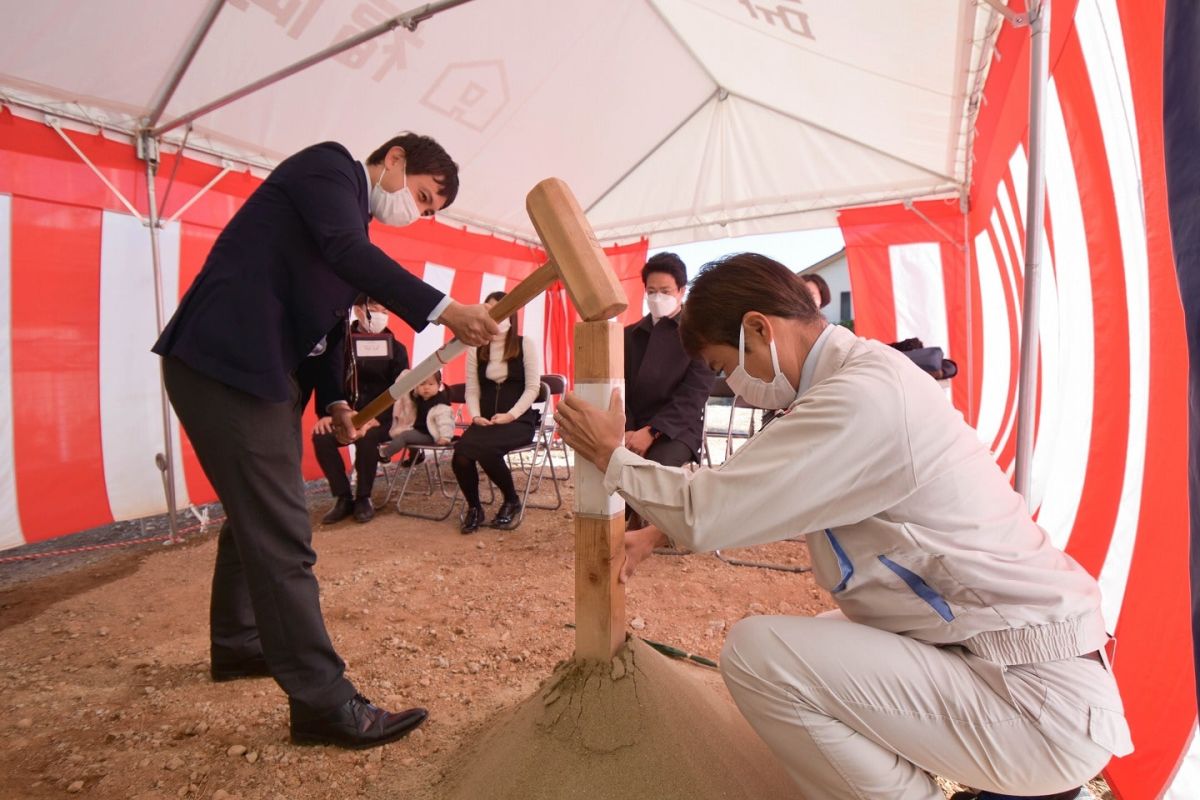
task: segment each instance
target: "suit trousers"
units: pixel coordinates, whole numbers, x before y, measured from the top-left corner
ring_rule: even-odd
[[[665,466],[680,467],[696,460],[695,455],[690,447],[682,442],[661,434],[647,449],[644,457],[650,460]]]
[[[162,366],[168,396],[227,515],[218,540],[210,613],[213,663],[228,663],[263,655],[273,676],[288,697],[316,710],[335,709],[356,694],[353,686],[344,676],[344,664],[330,641],[321,612],[318,583],[312,569],[317,557],[311,546],[312,532],[301,468],[302,446],[300,391],[294,381],[292,402],[276,403],[258,398],[201,374],[176,358],[166,357]]]
[[[731,629],[721,656],[721,671],[732,696],[746,718],[784,764],[806,797],[824,800],[945,800],[928,771],[976,789],[1025,796],[1065,792],[1093,778],[1129,739],[1119,694],[1107,664],[1095,656],[1007,667],[974,656],[961,647],[939,647],[852,622],[837,612],[816,617],[750,616]]]
[[[387,441],[391,422],[390,415],[385,423],[371,429],[355,442],[354,465],[357,477],[354,493],[356,498],[371,497],[379,461],[379,445]],[[315,455],[329,484],[331,493],[335,497],[350,497],[351,491],[340,449],[348,445],[340,445],[334,433],[319,434],[313,433],[312,440]]]

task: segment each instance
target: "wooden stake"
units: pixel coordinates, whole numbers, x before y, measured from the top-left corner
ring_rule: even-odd
[[[609,497],[603,489],[603,474],[590,463],[579,461],[576,466],[575,521],[576,556],[576,660],[610,660],[623,646],[625,630],[624,588],[618,581],[624,553],[624,501],[618,496]],[[613,388],[623,388],[623,330],[619,323],[608,320],[596,322],[578,322],[575,328],[575,392],[583,399],[602,408],[608,408]]]

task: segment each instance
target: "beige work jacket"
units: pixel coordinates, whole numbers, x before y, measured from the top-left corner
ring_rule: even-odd
[[[717,468],[667,468],[618,448],[605,475],[606,490],[618,492],[641,514],[681,545],[699,551],[755,545],[806,534],[816,579],[851,620],[936,645],[960,644],[980,657],[1008,666],[1069,658],[1101,649],[1107,641],[1096,581],[1071,558],[1053,546],[988,452],[936,382],[899,352],[839,327],[828,330],[799,395],[787,411]]]

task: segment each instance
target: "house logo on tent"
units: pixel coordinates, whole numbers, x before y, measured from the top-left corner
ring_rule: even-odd
[[[468,62],[448,65],[421,100],[422,104],[477,131],[484,131],[508,103],[510,98],[504,66],[499,60],[498,61]]]

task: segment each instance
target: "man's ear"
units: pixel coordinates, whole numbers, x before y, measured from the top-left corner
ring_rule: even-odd
[[[399,165],[404,163],[406,159],[406,151],[400,145],[394,145],[387,153],[385,157],[385,164],[389,170],[394,169]]]
[[[772,332],[767,318],[761,312],[751,311],[745,314],[742,321],[746,331],[746,338],[747,350],[751,350],[751,342],[757,345],[760,340],[768,344],[772,339]]]

